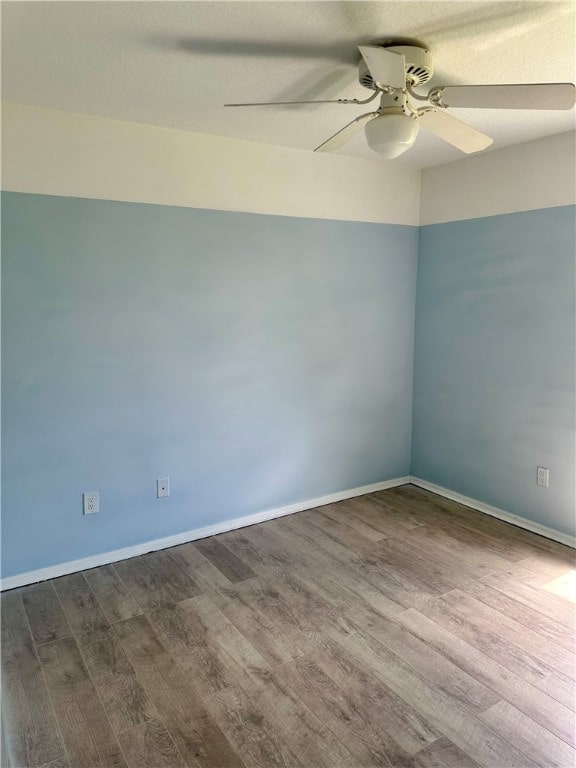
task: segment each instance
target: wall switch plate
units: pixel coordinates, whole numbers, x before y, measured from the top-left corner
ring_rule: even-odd
[[[549,487],[549,468],[537,467],[537,485],[544,487]]]
[[[169,478],[162,478],[157,480],[157,498],[168,497],[170,494],[169,482]]]
[[[99,510],[99,493],[95,491],[93,492],[87,492],[83,494],[83,514],[85,515],[97,513]]]

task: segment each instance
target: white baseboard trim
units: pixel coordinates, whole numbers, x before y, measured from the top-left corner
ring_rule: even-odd
[[[570,547],[576,547],[576,539],[573,537],[498,508],[416,477],[411,476],[410,483],[424,489],[499,519]]]
[[[265,521],[359,496],[411,483],[411,476],[405,476],[373,484],[346,490],[324,496],[214,524],[214,525],[201,528],[92,556],[79,559],[4,578],[0,583],[0,591],[3,591],[89,569],[141,555],[153,551],[163,549]]]

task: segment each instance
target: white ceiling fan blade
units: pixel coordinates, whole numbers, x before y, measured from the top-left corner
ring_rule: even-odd
[[[378,112],[370,112],[356,118],[341,129],[324,142],[315,148],[314,152],[327,152],[337,149],[350,139],[356,133],[370,120],[379,115]]]
[[[450,86],[441,89],[441,102],[443,106],[450,107],[504,109],[546,109],[551,110],[558,109],[567,110],[573,108],[576,98],[576,89],[573,83],[551,83],[543,84],[490,85]]]
[[[443,111],[432,111],[424,113],[418,117],[418,123],[425,128],[465,153],[473,153],[485,149],[493,143],[493,139],[482,133],[471,126]]]
[[[405,64],[405,59],[402,54],[396,53],[377,46],[359,46],[359,50],[374,81],[378,86],[383,87],[390,86],[394,88],[401,89],[405,88],[406,81]]]

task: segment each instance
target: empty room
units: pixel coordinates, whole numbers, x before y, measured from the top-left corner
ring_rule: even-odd
[[[576,120],[576,4],[571,1],[279,1],[2,1],[2,295],[1,768],[576,768]]]

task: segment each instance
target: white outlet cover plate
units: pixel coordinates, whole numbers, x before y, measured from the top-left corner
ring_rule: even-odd
[[[537,484],[542,487],[549,487],[549,469],[542,467],[537,467]]]
[[[160,498],[164,497],[168,497],[170,494],[169,478],[161,478],[157,480],[157,497]]]
[[[99,493],[95,491],[93,492],[87,492],[83,494],[83,514],[86,515],[97,513],[99,510]]]

